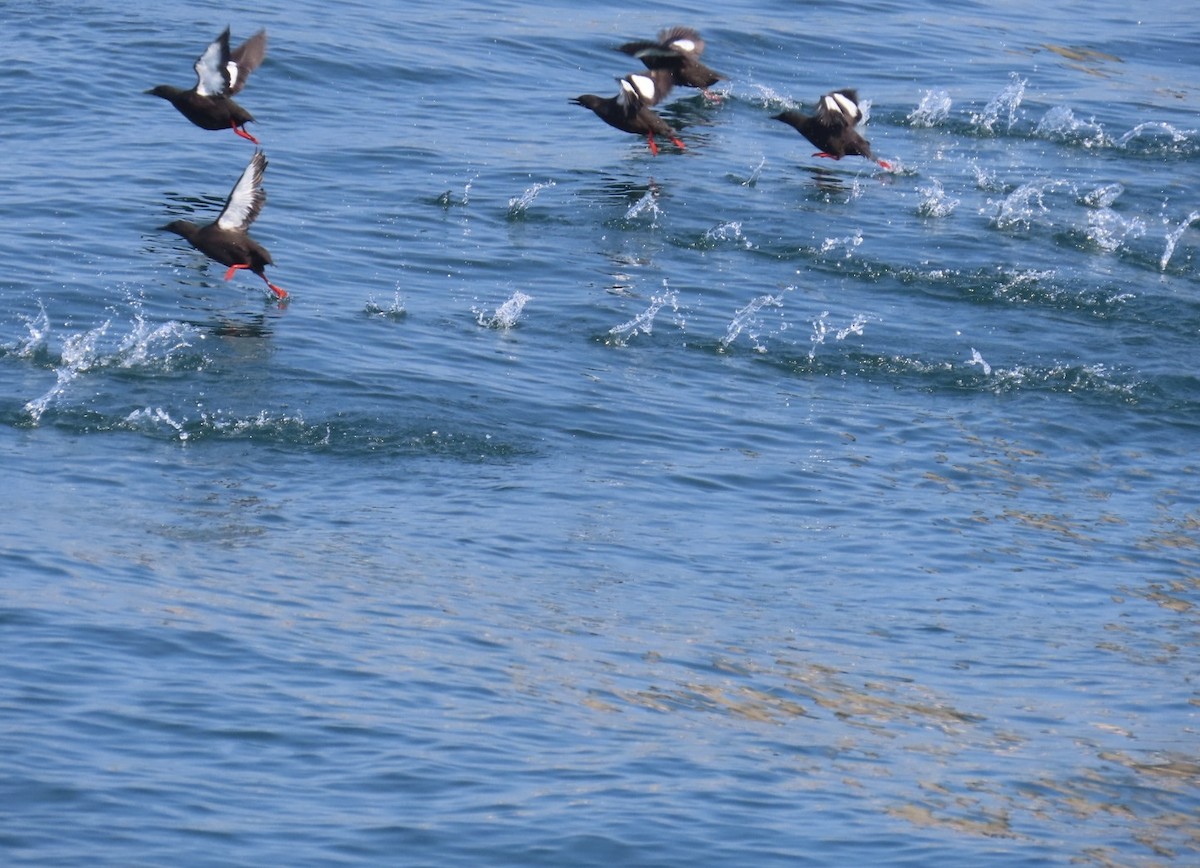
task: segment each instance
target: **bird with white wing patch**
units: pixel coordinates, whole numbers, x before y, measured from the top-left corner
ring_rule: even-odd
[[[267,164],[266,158],[262,151],[256,151],[231,191],[223,209],[214,222],[201,227],[186,220],[176,220],[159,228],[180,235],[196,249],[212,259],[228,267],[224,277],[228,281],[238,269],[250,270],[261,278],[278,298],[287,298],[289,293],[269,281],[265,274],[265,265],[274,265],[270,254],[264,247],[248,235],[248,228],[258,216],[266,200],[263,177]]]

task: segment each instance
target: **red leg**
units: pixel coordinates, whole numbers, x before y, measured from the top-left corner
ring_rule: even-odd
[[[648,133],[648,146],[652,154],[656,156],[658,153],[658,148],[656,142],[655,144],[653,133]]]
[[[672,136],[671,140],[675,145],[681,149],[686,149],[686,146],[684,142],[678,138]]]
[[[813,154],[814,157],[834,159],[835,160],[840,159],[840,158],[832,154],[824,152],[818,152]]]
[[[250,264],[239,263],[229,266],[223,278],[227,281],[231,279],[236,271],[240,269],[248,269],[252,266],[248,265]]]
[[[259,141],[255,137],[244,130],[244,127],[239,127],[235,121],[230,123],[235,134],[248,140],[258,145]]]
[[[289,297],[287,291],[273,284],[263,275],[262,278],[267,285],[279,300]]]
[[[893,167],[886,161],[881,159],[876,161],[879,165],[886,170],[891,171]]]

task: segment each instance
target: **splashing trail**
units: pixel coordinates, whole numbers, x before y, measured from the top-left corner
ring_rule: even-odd
[[[933,217],[945,217],[952,213],[960,201],[947,195],[942,184],[933,179],[930,184],[918,187],[917,192],[922,196],[922,200],[918,206],[917,212],[920,216]]]
[[[720,342],[721,350],[725,351],[744,330],[752,343],[755,350],[760,353],[766,353],[766,346],[760,341],[758,313],[763,307],[770,307],[781,308],[783,303],[783,295],[773,295],[768,294],[757,297],[736,312],[724,336]]]
[[[841,238],[826,238],[822,243],[819,249],[821,253],[827,253],[835,249],[840,247],[845,249],[845,258],[849,259],[852,255],[852,250],[863,243],[863,237],[861,229],[855,231],[854,235]]]
[[[651,216],[653,224],[662,213],[657,204],[657,196],[654,190],[648,190],[639,200],[629,207],[624,216],[624,220],[633,220],[640,216],[645,212],[649,212]]]
[[[815,359],[817,348],[825,344],[827,339],[831,334],[836,342],[841,342],[852,335],[863,336],[866,324],[871,318],[861,314],[856,315],[849,324],[839,329],[832,328],[829,322],[829,311],[823,311],[819,317],[813,321],[813,331],[810,337],[810,348],[808,356],[810,362]]]
[[[914,127],[932,127],[946,120],[949,114],[952,103],[948,92],[941,90],[928,90],[923,95],[918,105],[907,117],[908,122]]]
[[[986,105],[981,113],[971,113],[971,122],[982,130],[990,134],[1003,114],[1007,119],[1006,130],[1011,130],[1016,118],[1016,111],[1022,100],[1027,81],[1014,72],[1010,74],[1010,83]]]
[[[981,368],[982,372],[986,377],[992,375],[992,369],[990,365],[973,346],[971,349],[972,358],[965,363],[969,366],[972,365],[977,365]]]
[[[511,219],[523,216],[542,190],[555,186],[555,181],[549,181],[536,183],[524,191],[522,196],[511,198],[508,203],[508,217]]]
[[[1200,219],[1200,211],[1194,211],[1177,227],[1166,235],[1166,244],[1164,252],[1160,262],[1160,270],[1165,271],[1170,260],[1174,253],[1177,243],[1186,231],[1192,224]]]
[[[520,291],[516,291],[511,297],[497,308],[493,314],[489,315],[481,309],[474,309],[477,323],[482,327],[505,330],[510,329],[516,325],[526,304],[532,297]]]
[[[52,403],[62,396],[79,375],[95,366],[98,360],[97,345],[108,329],[110,322],[106,321],[101,325],[87,332],[70,336],[64,341],[61,356],[61,364],[55,369],[56,381],[49,391],[40,397],[25,403],[24,408],[35,425],[39,423],[45,412]]]
[[[1035,135],[1055,140],[1076,142],[1089,149],[1111,146],[1112,141],[1104,131],[1102,126],[1093,120],[1085,121],[1077,119],[1071,109],[1064,106],[1057,106],[1047,111],[1035,129]]]
[[[1049,211],[1044,202],[1045,193],[1066,186],[1066,182],[1057,180],[1043,180],[1024,183],[998,203],[990,199],[987,204],[997,206],[997,212],[992,220],[997,229],[1006,229],[1017,226],[1029,227],[1035,214]]]
[[[668,288],[665,278],[663,282],[664,292],[660,295],[652,296],[651,303],[647,309],[632,319],[609,330],[610,339],[606,342],[612,345],[623,346],[627,344],[629,339],[636,337],[639,333],[652,334],[654,322],[662,308],[669,305],[672,311],[678,314],[679,310],[678,300],[676,292]]]

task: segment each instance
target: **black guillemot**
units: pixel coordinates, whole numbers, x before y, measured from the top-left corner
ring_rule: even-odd
[[[855,128],[863,115],[855,89],[842,89],[825,94],[818,101],[816,113],[808,116],[797,110],[788,110],[773,117],[792,126],[819,150],[814,156],[838,160],[845,156],[862,156],[875,162],[885,169],[892,167],[886,162],[873,156],[869,143]]]
[[[238,135],[258,144],[258,140],[244,129],[245,124],[254,120],[252,115],[232,99],[242,88],[251,72],[260,65],[265,55],[266,45],[266,32],[262,29],[231,52],[229,44],[230,32],[228,26],[222,34],[209,45],[193,65],[198,79],[193,89],[186,90],[169,85],[160,85],[144,92],[166,99],[191,122],[204,129],[211,130],[232,129]]]
[[[608,98],[587,94],[571,99],[573,103],[589,109],[611,126],[630,133],[647,136],[647,142],[651,153],[657,155],[658,147],[654,139],[655,134],[670,139],[678,148],[685,148],[676,131],[649,107],[660,101],[670,89],[670,83],[660,84],[648,75],[633,73],[619,79],[619,90],[617,96]]]
[[[260,277],[278,298],[286,298],[289,293],[267,280],[264,266],[273,264],[270,254],[264,247],[248,235],[247,231],[262,209],[266,196],[262,183],[267,161],[262,151],[256,151],[231,191],[223,209],[215,221],[204,226],[198,226],[186,220],[176,220],[159,228],[180,235],[196,249],[210,258],[228,267],[224,277],[228,281],[238,269],[248,269]]]

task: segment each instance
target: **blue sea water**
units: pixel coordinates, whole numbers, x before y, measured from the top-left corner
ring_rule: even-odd
[[[9,865],[1185,865],[1200,861],[1200,372],[1200,73],[1195,15],[1121,3],[733,2],[699,11],[679,3],[194,3],[172,7],[9,0],[0,5],[7,45],[0,131],[0,439],[7,507],[0,529],[0,860]],[[227,23],[236,41],[267,27],[269,55],[240,96],[269,160],[266,206],[251,232],[275,257],[269,276],[292,294],[278,305],[251,274],[233,278],[159,226],[173,218],[213,219],[254,148],[232,134],[200,131],[144,89],[192,83],[191,62]],[[681,22],[704,33],[709,64],[727,75],[713,99],[678,90],[661,109],[688,146],[658,154],[568,101],[583,92],[610,96],[635,63],[612,47]],[[869,105],[864,132],[893,172],[854,158],[829,162],[772,115],[851,85]]]

